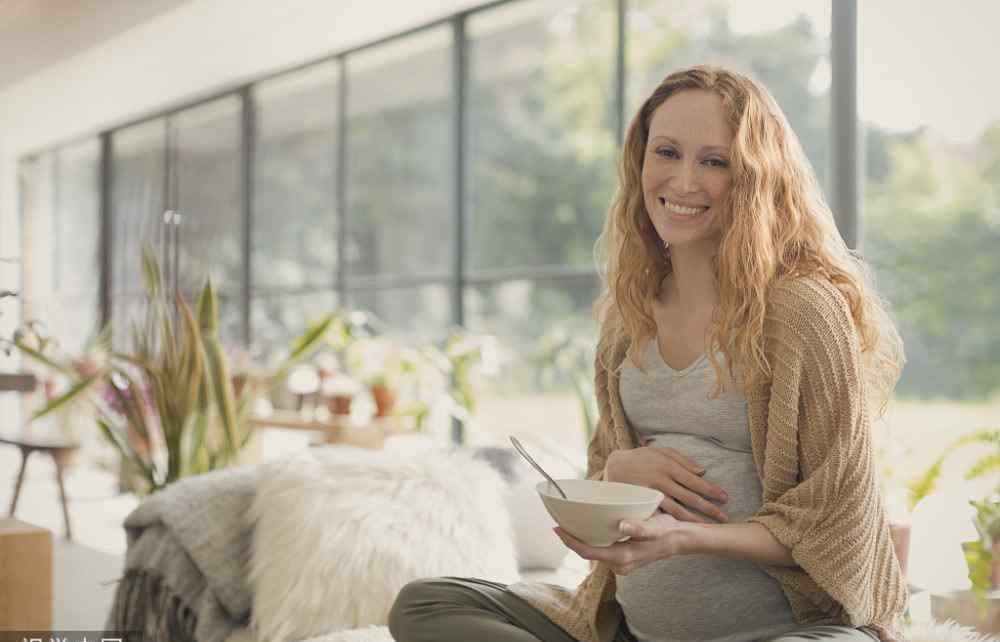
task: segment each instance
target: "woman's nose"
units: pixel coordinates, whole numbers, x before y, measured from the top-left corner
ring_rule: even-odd
[[[699,186],[698,168],[689,163],[683,163],[677,178],[677,190],[681,193],[690,193],[698,190]]]

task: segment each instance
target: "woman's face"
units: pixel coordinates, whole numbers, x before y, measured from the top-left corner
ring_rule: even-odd
[[[645,207],[661,240],[675,247],[694,243],[719,242],[719,209],[723,207],[731,185],[730,152],[733,135],[727,123],[721,97],[711,92],[699,90],[685,90],[671,96],[654,111],[651,119],[642,172],[642,185]]]

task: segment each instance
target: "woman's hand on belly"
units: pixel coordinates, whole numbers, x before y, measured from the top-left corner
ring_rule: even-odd
[[[658,490],[666,495],[660,506],[661,510],[681,521],[689,522],[712,523],[688,509],[694,509],[721,522],[728,522],[728,516],[714,503],[705,498],[711,497],[722,503],[728,502],[728,496],[724,490],[702,478],[703,470],[699,470],[698,464],[672,448],[666,447],[644,446],[638,448],[614,451],[609,455],[605,467],[605,480],[634,484]]]
[[[607,547],[592,547],[577,539],[559,527],[553,529],[566,545],[584,559],[605,562],[616,575],[627,575],[634,570],[660,560],[692,551],[695,546],[694,538],[698,536],[700,528],[693,524],[683,522],[668,514],[658,512],[645,521],[623,520],[620,526],[623,534],[631,537],[627,541],[619,542]]]

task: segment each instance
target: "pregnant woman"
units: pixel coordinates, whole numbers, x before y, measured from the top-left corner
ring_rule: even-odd
[[[502,584],[474,578],[436,578],[409,583],[400,593],[390,615],[390,630],[398,642],[469,640],[569,642],[698,642],[901,641],[907,590],[892,545],[871,457],[870,414],[882,410],[903,365],[902,343],[869,280],[866,265],[845,246],[796,137],[769,92],[747,76],[718,68],[698,67],[671,73],[642,105],[627,131],[619,171],[619,188],[597,248],[604,289],[595,307],[601,330],[595,367],[601,423],[588,449],[588,478],[651,486],[666,494],[659,511],[648,520],[620,524],[629,539],[605,548],[590,547],[557,528],[566,545],[593,563],[588,577],[575,590],[539,583]]]

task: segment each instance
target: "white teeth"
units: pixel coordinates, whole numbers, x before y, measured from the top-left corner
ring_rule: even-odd
[[[661,197],[658,199],[667,209],[674,213],[689,216],[694,216],[708,209],[707,207],[695,208],[685,207],[672,203]]]

